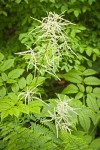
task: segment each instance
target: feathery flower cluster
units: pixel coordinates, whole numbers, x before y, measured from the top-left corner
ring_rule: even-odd
[[[25,104],[28,104],[35,99],[36,100],[41,100],[41,96],[39,92],[38,91],[37,87],[31,87],[29,88],[28,86],[26,91],[23,91],[18,95],[21,101],[22,100],[24,99]]]
[[[65,130],[69,132],[70,134],[71,132],[70,126],[71,127],[73,123],[72,119],[73,121],[72,116],[75,115],[73,116],[77,115],[76,111],[74,111],[78,108],[74,108],[70,106],[69,105],[69,101],[71,101],[71,99],[69,100],[63,99],[65,100],[60,100],[57,102],[57,106],[55,108],[54,106],[54,110],[53,114],[52,112],[48,110],[49,116],[51,119],[49,120],[45,120],[45,122],[48,121],[53,121],[54,119],[55,123],[57,135],[57,139],[58,137],[58,133],[59,129]]]
[[[69,21],[66,21],[68,20],[62,18],[63,16],[64,15],[60,15],[50,12],[49,12],[48,16],[42,19],[42,21],[38,20],[34,18],[33,19],[38,21],[40,24],[40,25],[29,32],[29,35],[31,35],[34,37],[36,37],[34,42],[33,45],[35,45],[35,48],[33,49],[28,46],[27,46],[29,50],[25,52],[20,52],[17,54],[26,55],[28,56],[28,69],[30,65],[33,66],[34,66],[34,75],[35,77],[38,71],[40,74],[44,74],[47,73],[56,77],[57,79],[58,77],[56,73],[58,70],[60,66],[60,62],[62,61],[63,57],[63,55],[65,55],[69,57],[69,53],[71,52],[74,54],[75,54],[72,50],[68,44],[68,38],[65,31],[67,26],[70,24],[73,24]]]

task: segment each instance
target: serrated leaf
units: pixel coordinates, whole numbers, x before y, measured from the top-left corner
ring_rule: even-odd
[[[7,83],[12,84],[12,83],[16,83],[17,81],[13,79],[9,79],[8,78]]]
[[[88,94],[87,95],[87,99],[86,100],[87,106],[95,112],[98,112],[99,110],[99,108],[95,95],[92,93]]]
[[[33,79],[30,85],[32,86],[36,86],[42,84],[45,80],[47,78],[43,77],[37,77]]]
[[[71,70],[71,71],[67,73],[62,75],[63,78],[67,81],[69,81],[73,83],[82,83],[82,77],[80,76],[80,72],[79,72],[75,70]]]
[[[100,99],[100,88],[98,87],[97,87],[93,89],[93,92],[96,97]]]
[[[26,77],[26,82],[28,85],[32,82],[33,76],[31,73]]]
[[[39,114],[40,112],[40,107],[29,107],[29,111],[35,113]]]
[[[8,103],[0,101],[0,112],[2,112],[8,109],[9,109],[10,105]]]
[[[14,62],[14,59],[10,59],[5,61],[4,62],[2,66],[0,66],[0,70],[3,72],[9,69],[13,66]]]
[[[77,86],[78,86],[80,91],[83,92],[85,91],[85,87],[81,84],[77,84]]]
[[[0,97],[2,97],[3,98],[6,94],[6,88],[5,87],[1,87],[0,90]]]
[[[12,117],[13,115],[16,116],[18,119],[19,115],[20,111],[19,111],[18,107],[15,106],[13,107],[9,110],[9,113]]]
[[[87,93],[91,93],[93,89],[92,86],[88,86],[87,85],[86,90]]]
[[[84,83],[87,85],[100,85],[100,80],[98,78],[91,76],[92,77],[87,77],[84,79]]]
[[[2,112],[1,113],[1,121],[8,116],[8,111],[7,110]]]
[[[90,149],[91,148],[94,150],[100,150],[100,138],[95,138],[97,139],[94,139],[90,145]]]
[[[62,94],[64,94],[77,93],[78,91],[78,87],[73,84],[70,84],[65,88],[64,89],[62,92]]]
[[[42,101],[38,100],[33,100],[35,101],[31,101],[28,105],[32,107],[40,106],[44,106],[44,103]]]
[[[84,93],[80,92],[79,91],[75,97],[75,99],[79,99],[83,97]]]
[[[19,88],[22,89],[26,86],[26,81],[24,77],[23,77],[19,79],[18,82]]]
[[[42,101],[36,100],[31,102],[27,105],[29,106],[29,110],[34,113],[40,113],[41,106],[44,106],[44,103]]]
[[[8,77],[6,74],[7,73],[2,72],[4,73],[1,73],[2,79],[3,81],[7,81]]]
[[[12,79],[15,79],[19,77],[23,74],[24,70],[25,69],[16,69],[12,70],[12,71],[8,73],[8,77]]]
[[[18,108],[20,111],[20,112],[24,113],[29,114],[29,109],[28,105],[23,104],[19,103]]]
[[[83,113],[82,112],[79,116],[79,120],[80,124],[84,130],[84,131],[88,132],[90,127],[90,117],[89,119],[88,115],[86,115]]]
[[[8,92],[8,97],[13,100],[18,100],[18,95],[14,94],[16,93],[11,92],[9,94]]]
[[[19,91],[19,87],[17,83],[14,83],[11,88],[13,92],[17,93]]]
[[[85,111],[88,116],[89,117],[90,117],[94,124],[95,126],[97,124],[98,120],[98,116],[93,110],[89,109],[88,110],[88,106],[87,109]]]
[[[95,70],[91,69],[88,69],[84,71],[83,74],[85,76],[93,75],[97,73]]]

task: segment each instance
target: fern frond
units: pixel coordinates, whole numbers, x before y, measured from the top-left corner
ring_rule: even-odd
[[[66,132],[63,132],[62,130],[61,134],[62,144],[63,149],[66,150],[90,150],[89,147],[89,145],[85,142],[86,141],[81,138],[75,136]]]
[[[32,150],[39,150],[37,149],[42,150],[57,150],[57,145],[52,141],[52,137],[50,137],[49,133],[48,135],[48,131],[47,129],[45,133],[45,128],[34,124],[34,130],[24,127],[18,126],[20,125],[10,124],[12,123],[8,124],[6,123],[4,124],[2,123],[0,127],[1,131],[1,136],[3,140],[3,142],[5,142],[6,143],[5,150],[27,150],[25,149]]]

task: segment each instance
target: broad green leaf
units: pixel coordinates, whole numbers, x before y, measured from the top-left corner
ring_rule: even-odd
[[[98,78],[91,76],[92,77],[87,77],[84,79],[84,83],[87,85],[100,85],[100,80]]]
[[[6,88],[5,87],[1,87],[0,90],[0,97],[2,97],[3,98],[6,94]]]
[[[44,106],[44,102],[43,102],[39,100],[33,100],[35,101],[31,101],[28,105],[33,107],[40,106]]]
[[[81,138],[84,139],[85,143],[90,144],[92,140],[92,136],[87,134],[88,135],[85,135]],[[94,150],[92,149],[86,149],[89,150]]]
[[[12,79],[15,79],[19,77],[23,74],[24,70],[25,69],[16,69],[12,70],[12,71],[8,73],[8,77]]]
[[[17,81],[13,79],[9,79],[8,77],[7,83],[12,84],[12,83],[16,83]]]
[[[19,110],[17,106],[12,107],[9,111],[9,113],[12,117],[13,115],[16,116],[18,119],[20,111]]]
[[[23,77],[19,79],[18,82],[19,88],[22,89],[26,86],[26,81],[24,77]]]
[[[79,91],[75,97],[75,99],[79,99],[83,97],[84,93],[80,92]]]
[[[80,91],[83,92],[85,91],[85,87],[81,84],[77,84],[77,86],[78,86]]]
[[[94,50],[90,47],[87,47],[86,52],[87,55],[90,56],[91,56],[91,55],[93,51]]]
[[[6,74],[7,73],[2,72],[4,73],[1,73],[2,79],[3,81],[7,81],[8,77]]]
[[[6,103],[9,107],[7,109],[13,106],[17,103],[17,101],[13,99],[13,100],[6,97],[5,96],[5,100],[4,98],[1,103],[2,107],[1,105],[2,108],[4,105],[4,108]]]
[[[10,92],[9,94],[8,92],[8,97],[13,100],[18,100],[18,95],[12,92]]]
[[[63,75],[62,75],[66,81],[69,81],[73,83],[82,83],[82,77],[78,75],[77,74],[72,72],[69,72],[65,74]]]
[[[77,8],[77,9],[74,10],[74,14],[77,18],[81,12],[81,10]]]
[[[98,87],[97,87],[93,89],[93,92],[96,97],[100,99],[100,88]]]
[[[91,108],[90,110],[87,106],[87,109],[85,111],[88,116],[89,117],[90,117],[93,122],[94,125],[96,125],[98,121],[98,116]]]
[[[91,69],[88,69],[84,71],[83,74],[84,76],[93,75],[97,73],[95,70]]]
[[[33,76],[31,73],[26,77],[26,82],[28,85],[32,82]]]
[[[27,105],[29,106],[29,110],[34,113],[40,113],[41,106],[44,106],[44,103],[42,101],[36,100],[31,102]]]
[[[36,106],[38,107],[31,107],[30,105],[29,110],[29,111],[35,113],[39,114],[40,112],[40,107]]]
[[[87,106],[95,112],[98,112],[99,110],[99,108],[95,95],[92,93],[88,94],[87,95],[87,99],[86,100]]]
[[[89,93],[91,93],[93,90],[92,86],[87,86],[86,88],[86,92]]]
[[[90,145],[90,149],[91,148],[94,150],[100,150],[100,138],[95,138],[97,139],[94,139]]]
[[[27,105],[20,103],[19,102],[18,108],[20,111],[20,112],[24,113],[29,114],[29,109],[28,105]]]
[[[37,77],[33,79],[30,85],[35,86],[42,84],[45,80],[47,78],[43,77]]]
[[[1,52],[0,55],[0,63],[4,58],[4,56]]]
[[[90,127],[90,117],[89,119],[88,115],[86,115],[83,113],[82,112],[79,116],[79,120],[80,124],[84,130],[84,131],[88,132]]]
[[[14,83],[11,88],[13,92],[17,93],[19,91],[19,87],[17,83]]]
[[[82,106],[82,102],[78,100],[75,99],[69,102],[69,103],[72,107],[81,108]],[[79,110],[80,110],[80,109],[79,108]]]
[[[0,112],[2,112],[10,108],[10,105],[4,101],[3,103],[1,99],[0,104]]]
[[[10,59],[5,61],[4,62],[3,64],[0,68],[0,69],[2,72],[12,67],[14,63],[14,59]]]
[[[1,113],[1,121],[9,115],[8,111],[7,110],[2,112]]]
[[[77,86],[73,84],[70,84],[65,88],[64,89],[62,92],[62,94],[64,94],[77,93],[78,91],[78,87]]]

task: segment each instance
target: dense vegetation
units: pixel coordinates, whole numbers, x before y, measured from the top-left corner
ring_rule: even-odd
[[[100,37],[100,1],[98,0],[1,0],[0,3],[0,75],[0,150],[100,150]]]

